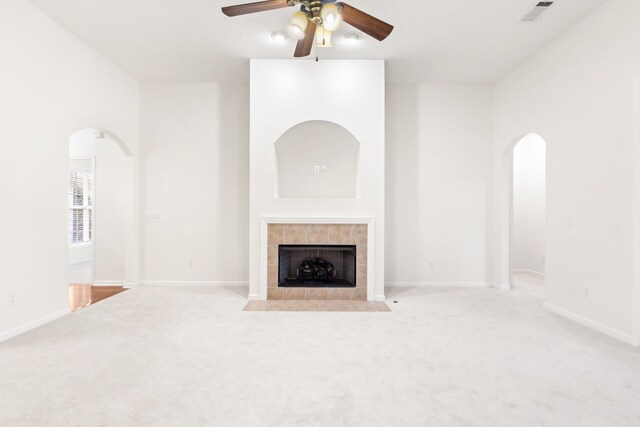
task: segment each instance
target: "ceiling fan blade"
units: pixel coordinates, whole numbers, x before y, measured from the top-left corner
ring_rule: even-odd
[[[315,36],[317,25],[313,22],[309,20],[305,33],[305,37],[298,41],[294,55],[294,57],[305,57],[310,55],[315,40]]]
[[[236,16],[253,13],[266,11],[288,7],[289,5],[287,0],[267,0],[265,1],[258,1],[258,2],[222,7],[222,12],[226,15],[231,17]]]
[[[394,28],[393,26],[358,9],[342,2],[339,2],[335,4],[342,8],[342,17],[345,22],[360,30],[374,38],[381,41],[387,38]]]

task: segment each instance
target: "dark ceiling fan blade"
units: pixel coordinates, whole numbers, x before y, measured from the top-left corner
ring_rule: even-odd
[[[345,22],[360,30],[374,38],[381,41],[387,38],[394,28],[393,26],[358,9],[342,2],[339,2],[335,4],[342,8],[342,17]]]
[[[265,0],[267,1],[262,1],[251,3],[236,5],[232,6],[222,7],[222,12],[226,15],[231,17],[236,16],[266,11],[288,7],[289,5],[287,0]]]
[[[315,39],[315,35],[317,26],[313,21],[309,21],[305,33],[305,37],[298,41],[294,55],[294,57],[305,57],[310,55]]]

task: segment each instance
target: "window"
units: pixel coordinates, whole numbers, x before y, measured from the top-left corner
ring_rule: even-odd
[[[69,209],[68,218],[69,244],[74,245],[86,243],[92,242],[93,215],[92,217],[94,185],[93,174],[90,167],[84,168],[78,166],[77,163],[84,162],[91,163],[87,160],[85,161],[73,161],[69,173],[69,186],[68,191]]]

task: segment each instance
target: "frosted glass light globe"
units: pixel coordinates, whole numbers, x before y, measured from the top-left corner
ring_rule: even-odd
[[[292,17],[290,23],[287,28],[288,34],[293,38],[299,40],[305,38],[305,32],[307,28],[308,24],[308,19],[307,15],[303,12],[295,12]]]
[[[323,21],[323,27],[328,31],[334,31],[339,28],[342,22],[342,16],[339,7],[332,3],[326,3],[323,7],[321,11],[321,17]]]

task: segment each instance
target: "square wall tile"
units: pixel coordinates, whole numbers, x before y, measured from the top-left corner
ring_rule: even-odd
[[[367,289],[365,288],[357,288],[355,289],[351,289],[351,300],[356,301],[367,301]]]
[[[268,268],[267,281],[267,285],[269,288],[278,287],[278,266],[277,264],[275,265],[270,265],[266,268]]]
[[[333,244],[342,244],[346,245],[350,243],[350,225],[328,225],[329,234],[328,232],[329,239],[328,243]]]
[[[283,243],[283,225],[279,224],[268,224],[268,245],[277,245]]]
[[[356,224],[350,226],[351,230],[351,244],[360,245],[367,245],[367,230],[368,226],[365,224]]]
[[[281,288],[269,288],[267,291],[267,299],[270,300],[283,300],[283,289]]]
[[[287,300],[305,300],[306,296],[306,292],[305,288],[283,288],[284,290],[284,299]]]
[[[327,300],[328,298],[328,292],[327,288],[306,288],[306,300]]]
[[[367,267],[366,265],[364,266],[357,266],[356,275],[356,285],[358,288],[361,287],[367,287]]]
[[[334,301],[338,300],[343,301],[349,301],[351,298],[351,289],[332,288],[328,288],[328,299]]]
[[[359,246],[357,246],[356,253],[357,251],[356,257],[356,261],[357,265],[367,265],[368,253],[368,247],[363,245]]]
[[[268,262],[267,260],[268,265],[277,265],[279,262],[278,254],[279,255],[278,249],[279,251],[278,245],[269,245],[268,248]]]
[[[285,244],[307,244],[307,230],[308,226],[303,224],[287,224],[283,226],[283,239]]]
[[[308,244],[327,244],[329,241],[328,231],[329,227],[328,225],[308,225],[308,233],[307,240]]]

